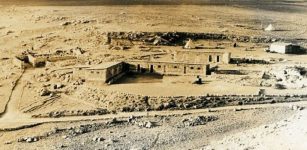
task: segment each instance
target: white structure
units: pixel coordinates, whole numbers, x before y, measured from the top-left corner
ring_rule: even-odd
[[[265,31],[274,31],[275,29],[271,23],[266,29],[265,27]]]
[[[195,49],[196,47],[192,40],[190,38],[189,40],[184,47],[186,49]]]
[[[270,52],[273,52],[287,54],[293,54],[302,53],[302,51],[299,45],[295,45],[291,43],[287,43],[275,42],[277,43],[272,43],[270,47]]]

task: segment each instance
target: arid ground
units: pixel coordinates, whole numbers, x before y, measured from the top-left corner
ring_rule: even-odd
[[[230,53],[232,58],[242,58],[267,61],[269,64],[230,64],[218,66],[220,70],[236,70],[245,74],[214,74],[203,77],[205,83],[200,85],[192,84],[196,77],[178,76],[150,76],[142,75],[128,76],[111,85],[94,82],[85,82],[72,79],[71,66],[85,64],[98,64],[111,61],[123,61],[153,55],[157,61],[172,61],[171,54],[181,49],[183,44],[175,46],[162,45],[156,46],[145,46],[145,51],[137,41],[123,41],[123,45],[129,45],[129,50],[112,48],[105,44],[107,32],[176,32],[211,33],[255,37],[263,37],[271,40],[280,39],[287,41],[295,41],[303,47],[307,48],[307,3],[303,1],[256,2],[232,3],[228,5],[215,4],[189,5],[115,5],[76,5],[70,6],[65,3],[21,3],[5,2],[0,0],[0,145],[1,149],[162,149],[306,149],[307,130],[305,126],[307,114],[305,98],[297,95],[307,95],[305,86],[294,86],[296,80],[288,84],[292,87],[281,90],[268,85],[273,85],[277,81],[263,79],[264,72],[274,75],[278,71],[282,71],[299,66],[307,69],[307,54],[293,55],[270,53],[263,51],[272,42],[236,42],[239,46],[233,47],[234,41],[210,39],[194,40],[195,44],[209,48],[218,47]],[[288,95],[286,103],[276,103],[275,99],[265,104],[257,103],[253,105],[231,104],[222,106],[218,104],[207,107],[191,107],[187,109],[172,109],[171,104],[179,102],[178,97],[184,97],[183,104],[189,103],[189,96],[194,97],[209,95],[257,95],[260,89],[264,89],[268,95]],[[86,52],[77,59],[51,63],[42,68],[31,67],[21,70],[13,64],[14,57],[25,52],[31,52],[41,54],[72,50],[78,48]],[[276,29],[273,33],[262,30],[271,23]],[[42,89],[52,89],[50,95],[42,97]],[[144,96],[158,98],[145,103]],[[159,110],[160,106],[171,109]],[[166,101],[167,97],[171,97],[172,101]],[[301,81],[305,81],[306,75]],[[129,107],[130,111],[124,111]]]

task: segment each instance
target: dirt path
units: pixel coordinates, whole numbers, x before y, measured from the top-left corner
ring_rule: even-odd
[[[22,113],[18,110],[19,102],[22,96],[24,89],[24,83],[22,82],[23,80],[24,75],[26,71],[27,70],[23,70],[19,78],[15,82],[8,100],[7,104],[6,104],[4,113],[0,116],[1,120],[0,118],[1,123],[2,121],[6,121],[15,120],[20,118],[24,118],[28,117],[28,116]]]
[[[11,113],[14,117],[10,119],[5,120],[5,118],[1,118],[0,121],[0,130],[13,130],[18,129],[32,125],[44,123],[68,122],[75,121],[99,120],[103,120],[115,118],[127,118],[130,116],[145,116],[166,115],[172,115],[190,113],[195,114],[200,113],[204,113],[209,111],[232,110],[240,108],[241,109],[253,109],[258,108],[279,107],[287,107],[291,105],[307,105],[307,101],[301,101],[299,102],[294,102],[290,104],[288,103],[266,104],[255,105],[233,106],[224,107],[207,109],[201,109],[185,110],[163,111],[138,112],[121,113],[115,114],[110,114],[98,116],[75,116],[56,118],[31,118],[27,116],[20,114],[19,113],[17,117],[13,115],[17,115],[16,113],[12,112]]]

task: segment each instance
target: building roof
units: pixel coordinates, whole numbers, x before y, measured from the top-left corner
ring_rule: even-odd
[[[151,61],[137,60],[130,60],[126,62],[129,63],[129,62],[136,63],[136,62],[143,63],[150,63],[148,64],[153,63],[154,64],[155,63],[159,63],[172,64],[176,64],[191,65],[207,65],[207,63],[189,63],[181,62],[167,61]]]
[[[74,68],[90,68],[92,66],[88,65],[79,65],[77,66],[72,67]]]
[[[285,46],[294,45],[296,45],[292,43],[280,42],[274,42],[276,43],[272,43],[272,45]]]
[[[200,53],[226,53],[226,51],[216,49],[212,50],[214,49],[184,49],[176,51],[179,52],[185,52]]]
[[[85,69],[90,70],[101,70],[109,68],[115,65],[117,65],[123,62],[107,62],[100,64],[99,64]]]

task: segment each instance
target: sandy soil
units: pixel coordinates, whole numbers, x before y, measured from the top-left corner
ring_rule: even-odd
[[[217,149],[215,150],[224,149],[256,149],[262,150],[277,149],[290,149],[301,150],[306,149],[306,144],[305,142],[307,137],[306,133],[306,129],[305,127],[306,123],[307,111],[303,110],[296,113],[295,115],[281,121],[271,124],[263,125],[259,127],[242,132],[232,135],[226,137],[219,141],[215,141],[211,143],[203,149]]]
[[[6,114],[0,117],[0,141],[3,149],[71,149],[174,149],[202,149],[226,149],[306,149],[304,142],[306,138],[305,130],[306,110],[296,111],[288,108],[287,104],[282,105],[276,104],[263,107],[255,105],[257,109],[249,108],[241,110],[241,106],[223,108],[210,111],[206,109],[181,111],[143,112],[120,113],[97,116],[85,116],[50,118],[30,118],[34,114],[45,114],[64,111],[71,112],[96,110],[100,108],[117,107],[116,102],[123,105],[135,102],[127,102],[123,99],[113,103],[115,97],[107,97],[105,101],[96,102],[98,92],[114,92],[155,96],[183,96],[213,94],[257,94],[260,88],[265,89],[268,94],[306,94],[306,88],[298,89],[277,90],[272,87],[260,87],[261,76],[264,71],[287,65],[293,66],[298,65],[306,67],[307,61],[307,55],[288,55],[268,53],[262,51],[268,44],[242,43],[238,42],[238,47],[234,48],[231,41],[198,40],[196,44],[212,47],[219,45],[225,48],[224,50],[232,53],[232,57],[260,59],[275,62],[271,65],[251,64],[218,66],[222,69],[231,69],[249,72],[247,75],[233,75],[215,74],[211,76],[204,77],[205,84],[200,85],[190,84],[196,77],[175,77],[147,78],[136,80],[127,78],[119,83],[111,85],[104,85],[88,82],[77,86],[71,77],[72,65],[89,63],[96,64],[108,61],[119,61],[160,52],[172,53],[182,48],[178,46],[160,46],[154,47],[149,51],[140,51],[137,45],[126,51],[108,49],[105,43],[105,32],[128,31],[138,32],[145,31],[152,32],[156,31],[167,32],[173,31],[218,33],[292,39],[307,39],[307,8],[305,2],[296,2],[288,5],[272,3],[264,5],[171,5],[83,6],[38,6],[16,5],[0,5],[0,113],[6,110]],[[51,64],[45,68],[31,68],[26,70],[20,78],[21,70],[13,66],[12,61],[13,57],[27,50],[38,53],[50,53],[60,50],[66,51],[80,46],[86,53],[76,60],[64,61]],[[208,116],[208,114],[219,118],[214,121],[207,122],[203,125],[180,127],[184,119],[192,119],[198,116]],[[49,97],[40,96],[40,91],[44,88],[52,89],[58,95]],[[22,137],[39,137],[37,142],[19,142]],[[272,23],[278,31],[272,32],[266,32],[261,29]],[[149,128],[142,127],[138,124],[148,121],[156,124]],[[126,122],[130,115],[141,116],[134,122]],[[33,124],[37,126],[5,131],[20,126]],[[163,55],[156,60],[171,60],[170,55]],[[59,89],[53,89],[54,85],[60,83],[65,87]],[[92,139],[97,136],[106,139],[99,142]],[[87,126],[86,132],[79,133],[83,125]],[[58,130],[54,133],[56,127],[63,130]],[[112,120],[114,116],[119,122]],[[305,42],[301,46],[307,46]]]
[[[281,120],[282,120],[296,113],[287,107],[281,106],[283,107],[273,107],[252,109],[248,109],[241,111],[233,111],[233,109],[218,109],[211,112],[201,110],[195,111],[171,112],[157,113],[153,112],[138,119],[139,122],[146,121],[154,122],[156,124],[151,128],[142,128],[137,124],[123,122],[115,124],[104,125],[96,130],[71,137],[69,133],[62,132],[45,137],[45,133],[52,131],[55,127],[59,129],[68,129],[71,127],[77,127],[83,124],[83,125],[90,124],[90,125],[103,123],[110,120],[108,119],[104,121],[79,122],[61,123],[49,123],[37,126],[32,128],[15,131],[5,131],[1,132],[1,138],[4,143],[10,143],[5,145],[6,149],[11,149],[13,147],[18,149],[24,146],[35,149],[39,148],[48,149],[59,149],[63,144],[65,149],[71,149],[78,148],[91,149],[95,147],[100,147],[104,149],[118,149],[143,148],[147,149],[151,148],[158,149],[176,149],[180,147],[184,149],[189,148],[199,148],[203,145],[207,145],[211,141],[220,139],[226,135],[230,135],[236,132]],[[181,127],[181,121],[186,118],[194,118],[197,116],[206,116],[210,115],[217,116],[218,120],[206,123],[205,125]],[[31,144],[17,142],[18,139],[31,136],[42,136],[39,141]],[[95,142],[91,140],[96,136],[102,137],[107,140],[100,142]],[[126,121],[127,117],[116,117],[120,120]],[[116,140],[116,142],[110,142],[109,139]],[[147,134],[141,134],[145,132]]]

